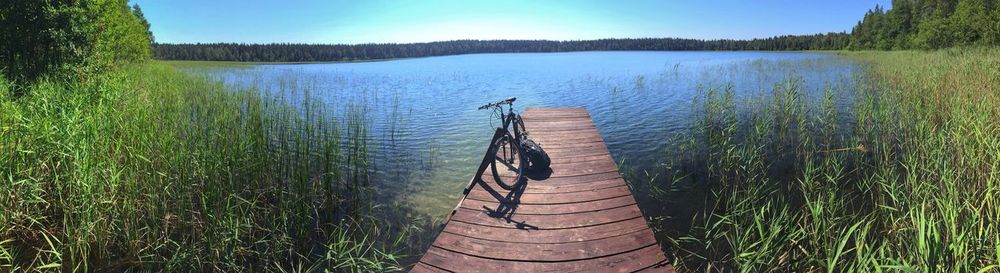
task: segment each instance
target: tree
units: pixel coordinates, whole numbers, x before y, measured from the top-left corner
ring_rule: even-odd
[[[0,64],[6,77],[16,82],[31,81],[64,63],[76,63],[83,60],[89,43],[87,29],[77,23],[85,20],[85,11],[83,3],[72,1],[23,0],[25,1],[3,1],[0,5]]]
[[[155,38],[152,31],[150,29],[150,25],[143,13],[139,5],[137,4],[132,6],[132,11],[134,15],[146,31],[151,45],[155,43]]]
[[[912,2],[911,0],[892,0],[892,8],[889,16],[891,21],[890,28],[891,33],[888,38],[893,40],[893,49],[902,49],[909,48],[911,45],[912,38],[916,24],[915,23],[914,12]]]
[[[462,40],[424,43],[402,44],[363,44],[357,45],[327,44],[246,44],[224,43],[200,44],[155,44],[154,49],[156,58],[176,60],[251,61],[276,62],[334,61],[401,58],[479,53],[548,52],[608,50],[830,50],[843,49],[850,41],[850,35],[845,32],[824,34],[779,36],[769,38],[746,40],[704,40],[669,38],[610,39],[576,41],[516,40]]]
[[[922,19],[918,27],[918,32],[913,41],[914,46],[921,49],[935,49],[949,47],[953,45],[953,38],[950,31],[949,21],[936,14],[934,14],[926,18]]]
[[[149,59],[151,55],[148,24],[143,24],[128,5],[126,0],[94,0],[88,7],[88,14],[94,16],[93,21],[94,30],[91,34],[94,40],[95,47],[91,55],[92,59],[98,65],[114,64]]]
[[[17,0],[19,1],[0,1],[0,68],[8,79],[28,83],[44,75],[64,70],[90,71],[102,69],[120,63],[148,59],[151,55],[148,24],[143,24],[132,11],[125,0],[93,0],[89,1],[69,0]]]
[[[991,12],[996,4],[994,0],[964,0],[959,2],[950,18],[951,33],[954,39],[954,43],[958,45],[971,45],[986,42],[985,38],[989,36],[994,25],[991,16]]]
[[[909,48],[934,49],[960,45],[1000,45],[1000,3],[996,0],[894,0],[892,10],[884,11],[877,5],[874,10],[869,11],[853,30],[851,40],[851,49],[905,49]]]

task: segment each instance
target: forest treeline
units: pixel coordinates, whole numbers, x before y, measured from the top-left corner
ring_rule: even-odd
[[[480,53],[556,52],[579,51],[643,50],[674,50],[678,51],[697,50],[831,50],[845,47],[850,41],[848,33],[829,33],[823,34],[796,36],[782,36],[762,39],[742,40],[706,40],[671,38],[639,38],[568,41],[533,40],[462,40],[422,43],[397,44],[393,43],[348,45],[340,44],[288,44],[284,43],[264,44],[222,43],[198,44],[156,44],[153,49],[157,58],[171,60],[245,61],[272,62],[346,61],[355,60],[386,59]]]
[[[392,43],[347,45],[341,44],[296,44],[282,43],[260,44],[224,43],[194,44],[157,44],[153,46],[155,58],[173,60],[283,62],[342,61],[403,58],[480,53],[553,52],[580,51],[655,50],[687,51],[691,50],[726,51],[750,50],[761,51],[832,50],[856,50],[933,49],[964,45],[995,45],[1000,43],[1000,5],[998,0],[893,0],[891,10],[877,6],[867,12],[849,34],[844,32],[808,35],[792,35],[746,40],[706,40],[675,38],[637,38],[570,41],[528,40],[466,40],[420,43],[396,44]]]

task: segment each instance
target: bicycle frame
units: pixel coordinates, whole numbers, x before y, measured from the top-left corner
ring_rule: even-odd
[[[515,123],[519,117],[513,110],[513,106],[511,102],[508,106],[508,110],[506,114],[503,113],[503,105],[497,105],[502,120],[501,127],[497,128],[500,132],[498,137],[502,138],[504,137],[513,136],[513,139],[505,140],[509,142],[518,142],[523,138],[522,133]],[[512,165],[514,150],[504,150],[502,151],[497,151],[496,158],[502,162],[509,168],[513,168]],[[509,149],[514,149],[514,145],[508,145]],[[490,141],[497,141],[494,139]]]
[[[511,103],[506,114],[503,114],[503,106],[498,106],[500,110],[501,115],[501,127],[499,128],[507,132],[511,132],[515,139],[513,140],[519,140],[523,138],[522,134],[526,135],[526,132],[522,132],[518,126],[513,126],[513,128],[509,129],[515,120],[520,118],[513,110],[512,102]]]

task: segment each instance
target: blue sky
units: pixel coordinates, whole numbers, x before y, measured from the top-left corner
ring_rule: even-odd
[[[158,42],[170,43],[221,42],[267,43],[274,42],[309,43],[345,43],[422,42],[461,39],[531,39],[572,40],[606,38],[667,37],[706,39],[730,38],[741,39],[790,34],[806,34],[849,31],[866,12],[877,4],[889,7],[890,0],[851,0],[835,1],[789,0],[621,1],[513,0],[499,1],[373,0],[339,1],[306,0],[300,1],[252,0],[131,0],[142,7]]]

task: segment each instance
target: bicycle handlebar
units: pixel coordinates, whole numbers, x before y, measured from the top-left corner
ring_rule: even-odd
[[[493,107],[497,107],[501,106],[505,104],[509,104],[512,105],[512,104],[516,99],[516,97],[511,97],[494,103],[490,103],[481,106],[477,109],[481,110],[486,109]]]

